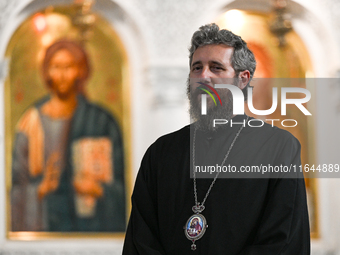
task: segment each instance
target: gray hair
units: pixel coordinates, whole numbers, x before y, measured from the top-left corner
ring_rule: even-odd
[[[193,55],[197,48],[207,45],[217,44],[223,44],[234,48],[233,54],[231,58],[231,64],[237,76],[241,71],[249,70],[250,74],[250,81],[254,74],[256,67],[256,61],[253,52],[248,48],[246,43],[241,37],[234,34],[230,31],[225,29],[220,29],[215,23],[211,23],[200,27],[193,35],[191,41],[191,46],[189,49],[190,54],[189,57],[191,66]],[[249,84],[243,90],[246,98],[246,90]]]

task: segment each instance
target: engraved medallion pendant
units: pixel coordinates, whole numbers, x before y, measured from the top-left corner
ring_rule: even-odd
[[[205,231],[208,226],[205,217],[201,214],[198,213],[194,214],[188,219],[184,228],[184,232],[186,237],[194,243],[191,245],[191,249],[194,250],[196,250],[196,246],[195,241],[199,239],[204,235]]]

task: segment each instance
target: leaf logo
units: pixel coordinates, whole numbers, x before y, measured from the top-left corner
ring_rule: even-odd
[[[222,102],[220,97],[216,90],[211,86],[202,82],[199,82],[197,83],[205,86],[211,90],[217,97],[221,105],[222,105]],[[203,90],[205,92],[210,95],[210,96],[213,100],[215,104],[216,107],[217,105],[216,101],[214,97],[207,89],[199,87],[199,89]]]

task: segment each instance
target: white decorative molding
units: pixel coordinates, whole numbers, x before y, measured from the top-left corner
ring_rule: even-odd
[[[339,47],[340,43],[340,5],[340,1],[336,0],[328,0],[324,2],[326,3],[325,4],[330,13],[330,20],[333,27],[334,25],[334,30],[333,30],[335,38],[336,38],[337,42],[337,46]],[[340,69],[340,64],[338,68]]]
[[[4,59],[0,60],[0,81],[4,81],[5,77],[6,78],[8,71],[8,67],[9,63],[8,59]]]
[[[155,59],[168,59],[181,58],[188,55],[187,49],[190,43],[191,34],[199,27],[192,27],[193,24],[198,24],[202,25],[202,12],[206,10],[209,5],[209,2],[202,0],[187,0],[183,1],[179,0],[166,1],[152,0],[133,0],[136,7],[143,13],[148,25],[145,29],[151,30],[151,38],[148,38],[153,47],[152,58]],[[201,22],[196,22],[200,20]]]
[[[1,36],[1,32],[8,19],[8,18],[13,11],[17,4],[17,2],[20,0],[1,0],[0,3],[0,34]]]
[[[186,81],[188,77],[189,72],[188,68],[179,67],[161,66],[155,66],[148,69],[150,81],[150,88],[153,93],[152,102],[152,106],[156,108],[163,107],[174,107],[179,106],[184,104],[186,99]]]

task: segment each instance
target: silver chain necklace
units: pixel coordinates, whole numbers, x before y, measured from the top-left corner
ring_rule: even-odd
[[[197,127],[194,131],[193,144],[193,176],[194,192],[195,204],[192,208],[194,214],[188,219],[184,228],[185,235],[188,239],[192,241],[191,249],[196,251],[196,246],[195,241],[199,239],[203,236],[205,232],[208,227],[205,217],[200,213],[205,209],[204,205],[220,173],[221,172],[217,172],[201,204],[198,202],[197,193],[196,175],[195,168],[195,146]],[[227,159],[231,150],[232,149],[244,126],[242,125],[236,134],[222,162],[221,167],[223,166]],[[248,123],[249,116],[247,116],[245,123]]]

